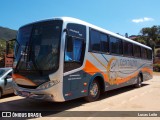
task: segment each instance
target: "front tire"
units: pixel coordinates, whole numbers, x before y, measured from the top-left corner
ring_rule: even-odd
[[[135,85],[136,88],[140,88],[142,85],[142,79],[141,75],[138,75],[137,79],[137,83]]]
[[[100,94],[100,88],[99,84],[97,80],[93,80],[89,87],[89,89],[88,93],[89,91],[88,96],[85,97],[85,100],[89,102],[91,102],[95,101],[99,98]]]

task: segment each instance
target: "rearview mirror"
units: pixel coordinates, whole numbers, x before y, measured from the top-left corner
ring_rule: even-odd
[[[72,52],[73,50],[73,38],[71,36],[67,36],[67,42],[66,40],[67,44],[66,48],[67,46],[67,52]]]

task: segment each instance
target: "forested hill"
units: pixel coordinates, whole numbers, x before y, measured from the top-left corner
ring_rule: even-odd
[[[7,40],[14,39],[16,37],[17,31],[16,30],[8,29],[10,28],[1,27],[0,25],[0,40]]]

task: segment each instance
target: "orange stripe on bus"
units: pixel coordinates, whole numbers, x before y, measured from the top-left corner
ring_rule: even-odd
[[[17,79],[25,82],[25,80],[27,84],[28,82],[30,85],[37,86],[36,84],[27,78],[18,74],[12,74],[12,77],[15,82],[16,80]]]
[[[126,82],[132,79],[133,78],[137,77],[138,76],[138,72],[135,73],[127,77],[123,78],[118,78],[120,77],[116,78],[116,83],[114,84],[121,84]]]
[[[145,67],[140,70],[143,72],[147,72],[151,75],[153,75],[153,71],[149,68],[147,67]]]
[[[112,85],[114,84],[118,84],[116,85],[124,83],[132,79],[133,78],[137,77],[139,73],[138,71],[132,74],[131,75],[124,78],[116,76],[118,77],[116,78],[110,78],[110,70],[111,64],[114,60],[118,60],[114,57],[109,60],[111,61],[109,61],[107,66],[104,65],[95,55],[91,53],[91,54],[97,61],[98,62],[104,67],[106,68],[106,73],[105,73],[100,70],[95,66],[88,60],[86,60],[86,64],[84,69],[83,70],[88,73],[88,74],[93,75],[98,72],[102,74],[104,78],[104,80]],[[145,68],[141,68],[142,73],[143,72],[147,72],[152,75],[153,73],[153,72],[150,68],[144,67]]]
[[[100,73],[102,74],[106,82],[107,80],[108,82],[108,75],[105,73],[101,71],[90,62],[91,61],[86,60],[86,63],[84,68],[83,69],[85,72],[91,75],[95,75],[94,74],[99,72]]]
[[[99,72],[101,71],[90,62],[91,61],[86,60],[86,63],[84,68],[83,69],[85,72],[91,75],[93,75],[98,72]]]

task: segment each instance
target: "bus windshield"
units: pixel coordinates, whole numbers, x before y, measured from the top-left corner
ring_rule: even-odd
[[[43,70],[47,71],[54,70],[54,71],[58,69],[59,65],[58,66],[59,61],[60,47],[60,43],[62,27],[62,21],[58,20],[52,20],[54,21],[50,21],[40,22],[24,26],[19,29],[17,39],[17,43],[15,46],[15,62],[17,66],[15,67],[19,70],[38,70],[43,71]]]

